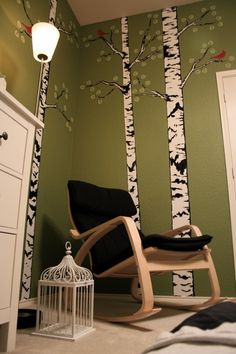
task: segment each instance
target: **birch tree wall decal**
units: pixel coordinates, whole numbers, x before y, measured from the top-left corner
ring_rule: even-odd
[[[29,192],[26,230],[24,256],[22,275],[22,280],[21,299],[29,299],[30,295],[31,276],[32,270],[33,250],[34,244],[35,224],[36,214],[36,210],[38,187],[39,176],[40,162],[43,131],[42,129],[37,129],[36,131],[34,147],[32,164],[31,171],[31,176]],[[47,93],[49,80],[50,63],[48,62],[41,65],[41,79],[39,83],[39,91],[38,95],[39,99],[36,103],[35,115],[42,121],[44,121],[45,114]],[[50,0],[49,21],[50,23],[54,24],[55,20],[57,4],[57,0]]]
[[[126,91],[124,94],[124,112],[125,134],[126,147],[127,169],[128,185],[128,189],[133,199],[137,210],[137,214],[133,217],[138,227],[140,228],[140,210],[138,190],[137,172],[136,153],[135,142],[134,119],[133,107],[131,87],[131,66],[129,52],[128,24],[128,18],[124,16],[121,20],[122,46],[123,56],[122,64],[123,70],[123,87],[126,87]]]
[[[162,93],[157,90],[149,89],[140,77],[138,77],[137,83],[143,88],[143,92],[136,94],[140,96],[150,96],[159,98],[166,101],[169,154],[170,177],[171,193],[172,219],[172,227],[174,228],[191,223],[191,215],[189,199],[188,184],[187,160],[184,121],[184,108],[183,89],[193,73],[206,69],[209,64],[223,62],[226,53],[223,51],[217,55],[213,55],[208,58],[209,54],[215,53],[212,42],[202,48],[200,57],[192,60],[191,66],[186,76],[182,80],[179,37],[187,30],[191,28],[195,31],[198,26],[209,26],[212,31],[218,19],[219,26],[223,25],[220,17],[211,21],[207,20],[210,15],[215,16],[215,7],[210,10],[202,9],[202,14],[197,18],[191,17],[190,21],[184,19],[184,26],[180,31],[178,30],[177,11],[176,7],[162,9],[163,39],[164,62],[165,76],[165,93]],[[173,285],[174,295],[194,295],[194,290],[193,275],[191,271],[185,272],[175,272],[173,275]],[[185,233],[182,237],[189,237]]]
[[[31,171],[31,176],[29,192],[25,241],[23,267],[22,274],[22,278],[21,299],[28,299],[30,296],[30,292],[32,269],[33,251],[34,245],[35,227],[37,204],[37,200],[41,153],[43,133],[43,129],[37,129],[35,137],[34,148]],[[50,104],[47,103],[47,94],[49,82],[50,62],[42,64],[41,69],[37,97],[34,114],[42,121],[44,120],[47,108],[52,108],[58,110],[60,114],[65,120],[67,129],[71,132],[71,125],[73,122],[73,118],[68,114],[65,102],[68,98],[68,89],[64,83],[62,84],[62,88],[59,92],[57,85],[54,86],[55,90],[54,91],[55,102]],[[27,19],[27,25],[17,20],[17,28],[14,35],[24,43],[25,41],[25,36],[31,38],[31,30],[33,23],[29,15],[28,10],[31,8],[30,1],[22,0],[18,0],[19,5],[22,5]],[[75,44],[78,49],[78,34],[75,29],[74,25],[70,22],[69,30],[65,30],[65,25],[62,20],[62,16],[59,16],[58,23],[58,29],[69,37],[71,36],[70,42]],[[49,0],[49,22],[55,25],[56,17],[56,13],[58,0]]]
[[[166,94],[170,99],[167,100],[167,111],[168,133],[169,150],[171,195],[172,213],[172,227],[176,228],[185,224],[191,223],[188,188],[187,162],[185,142],[184,123],[183,93],[182,88],[180,56],[179,50],[177,17],[176,12],[176,8],[167,8],[163,10],[163,35],[164,57]],[[193,295],[193,278],[191,272],[186,271],[182,272],[177,272],[173,273],[173,277],[174,295]]]
[[[130,59],[129,42],[128,17],[121,18],[121,32],[122,48],[118,49],[115,45],[114,40],[114,34],[119,32],[115,28],[111,28],[111,32],[106,32],[101,29],[97,29],[97,37],[90,36],[85,40],[85,46],[89,46],[93,42],[98,41],[103,41],[107,50],[102,50],[98,59],[99,62],[104,58],[109,61],[113,55],[119,56],[122,61],[123,76],[122,83],[118,83],[119,79],[118,76],[114,76],[112,81],[102,79],[95,82],[89,80],[79,88],[84,89],[88,88],[92,92],[96,92],[91,95],[91,99],[96,99],[99,104],[103,103],[104,99],[117,90],[123,95],[124,109],[125,140],[126,144],[127,177],[128,181],[128,190],[133,199],[137,209],[137,213],[134,217],[137,227],[140,228],[140,210],[138,188],[136,153],[135,140],[134,121],[133,104],[131,82],[131,70],[135,64],[145,62],[153,56],[157,51],[156,49],[150,50],[149,45],[156,39],[157,35],[156,33],[152,34],[150,32],[151,27],[155,22],[155,17],[150,16],[147,27],[143,34],[140,46],[132,60]]]

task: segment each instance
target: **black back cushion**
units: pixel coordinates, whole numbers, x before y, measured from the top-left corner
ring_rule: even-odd
[[[128,192],[120,189],[109,188],[105,188],[81,181],[69,180],[68,185],[71,213],[73,220],[79,232],[84,232],[91,228],[109,220],[117,216],[131,216],[136,214],[136,208],[130,195]],[[124,226],[120,225],[119,227],[111,231],[94,245],[91,251],[93,271],[99,273],[116,264],[130,256],[132,256],[133,252]]]

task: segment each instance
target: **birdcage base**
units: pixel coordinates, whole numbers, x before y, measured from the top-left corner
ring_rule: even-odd
[[[73,335],[71,334],[72,330],[70,325],[56,324],[49,326],[37,331],[33,332],[32,334],[34,335],[45,336],[53,338],[62,339],[73,341],[77,340],[81,337],[95,331],[95,328],[91,327],[86,327],[77,325],[76,327],[75,325],[74,332],[75,332]]]

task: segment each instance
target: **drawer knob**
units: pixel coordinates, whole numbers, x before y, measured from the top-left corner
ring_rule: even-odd
[[[0,136],[0,140],[2,137],[5,141],[6,140],[8,139],[8,135],[7,132],[3,132]]]

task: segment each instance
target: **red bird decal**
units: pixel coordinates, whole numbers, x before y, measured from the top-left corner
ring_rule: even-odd
[[[103,36],[109,34],[109,33],[102,31],[104,30],[98,29],[97,32],[98,37],[99,36]]]
[[[223,49],[221,52],[211,57],[211,59],[217,60],[221,59],[225,57],[226,53]]]
[[[25,32],[30,35],[31,35],[32,31],[32,25],[29,26],[23,23],[21,23],[25,29]]]

